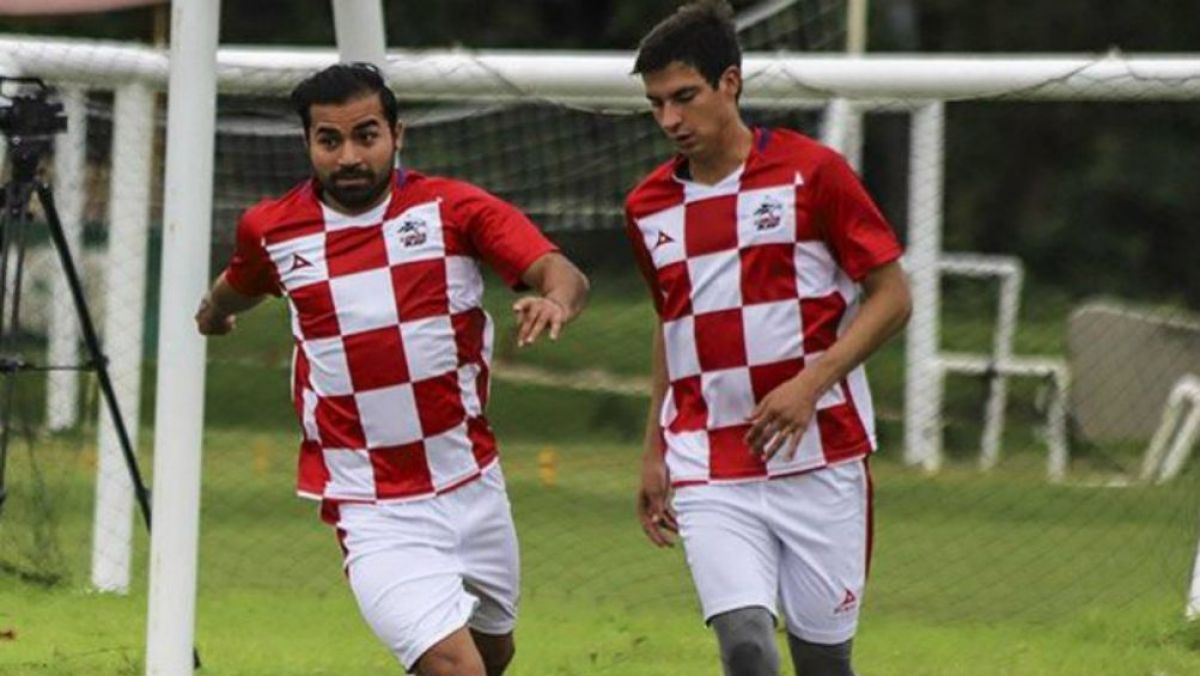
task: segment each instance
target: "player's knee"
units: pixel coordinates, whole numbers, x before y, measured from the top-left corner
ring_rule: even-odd
[[[774,676],[778,673],[777,666],[777,660],[772,659],[771,652],[761,639],[745,637],[734,641],[723,652],[723,662],[726,668],[726,673],[730,676]]]
[[[793,663],[798,676],[854,676],[851,660],[852,639],[836,644],[822,644],[806,641],[789,633],[788,640]]]
[[[718,615],[712,619],[711,624],[717,635],[725,674],[729,676],[775,676],[779,671],[779,661],[774,639],[774,623],[771,613],[762,607],[752,607],[739,609]]]

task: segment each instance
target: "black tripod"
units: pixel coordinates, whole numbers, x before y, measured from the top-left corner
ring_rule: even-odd
[[[31,365],[16,348],[20,333],[20,305],[26,238],[33,220],[29,208],[31,197],[36,194],[43,210],[50,236],[66,277],[90,360],[75,368],[95,371],[129,472],[147,531],[151,521],[149,495],[133,452],[128,431],[122,418],[107,366],[55,205],[51,188],[37,178],[37,171],[41,161],[51,150],[53,136],[67,130],[61,104],[47,101],[48,88],[38,78],[0,78],[0,83],[13,82],[34,87],[34,93],[12,97],[10,106],[0,108],[0,132],[6,136],[11,179],[0,191],[0,286],[0,375],[4,381],[0,397],[0,513],[6,497],[5,471],[15,392],[15,374],[28,371],[44,371],[64,367]],[[7,298],[10,278],[12,294]]]
[[[15,374],[26,371],[44,371],[62,367],[32,365],[15,349],[20,330],[20,294],[25,252],[26,235],[32,220],[29,206],[32,195],[36,194],[43,210],[51,239],[61,261],[90,360],[75,368],[95,371],[131,480],[147,532],[152,528],[149,490],[144,483],[120,409],[77,271],[68,246],[50,187],[38,179],[37,170],[43,158],[50,152],[54,135],[65,132],[67,123],[61,104],[47,101],[48,87],[38,78],[13,78],[0,76],[0,84],[11,82],[33,86],[34,94],[12,97],[10,107],[0,107],[0,132],[7,136],[8,157],[11,169],[9,183],[0,188],[0,290],[0,375],[4,380],[0,403],[0,515],[7,495],[5,487],[5,469],[15,390]],[[12,277],[12,305],[6,308],[8,281]],[[193,649],[193,665],[198,669],[202,664],[197,650]],[[9,259],[15,252],[14,270],[9,271]]]

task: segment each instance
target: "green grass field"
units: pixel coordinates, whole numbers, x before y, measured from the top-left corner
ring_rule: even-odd
[[[1156,488],[1102,488],[1091,484],[1134,461],[1121,449],[1093,449],[1076,457],[1068,484],[1052,486],[1043,479],[1044,450],[1033,428],[1040,417],[1031,388],[1014,387],[1004,463],[988,476],[973,470],[983,391],[978,381],[950,382],[947,470],[931,478],[898,463],[902,346],[897,341],[877,357],[870,372],[879,403],[883,449],[872,464],[877,490],[876,554],[855,656],[861,674],[1200,674],[1200,629],[1181,618],[1196,543],[1199,473],[1193,469],[1172,485]],[[657,551],[642,539],[632,509],[645,400],[641,397],[553,388],[500,379],[494,381],[491,414],[498,431],[522,546],[523,599],[514,674],[690,675],[719,673],[713,640],[701,622],[681,550]],[[340,552],[312,504],[292,496],[296,435],[285,380],[289,339],[279,303],[246,316],[237,339],[211,342],[196,640],[208,675],[399,673],[361,620],[339,570]],[[89,429],[84,434],[14,446],[8,476],[12,496],[0,521],[0,675],[141,674],[146,626],[146,537],[138,532],[134,591],[124,598],[87,591],[94,456]],[[506,341],[508,294],[488,295],[498,325],[497,354],[507,360],[562,374],[588,364],[622,376],[640,376],[646,368],[650,312],[629,282],[598,290],[589,311],[558,344],[516,352]],[[1060,313],[1024,325],[1018,342],[1023,352],[1058,353],[1062,349]],[[974,349],[987,344],[990,325],[963,317],[954,321],[953,349]],[[37,496],[50,498],[52,517],[38,520]],[[61,572],[57,584],[41,584],[29,572]],[[554,480],[546,476],[545,457],[554,457]]]
[[[1181,614],[1194,522],[1179,506],[1193,502],[1184,487],[1150,491],[1046,486],[1034,476],[982,478],[963,471],[925,479],[881,458],[875,465],[878,513],[876,558],[857,652],[863,674],[1188,674],[1200,671],[1200,629],[1183,625]],[[623,444],[507,444],[505,463],[522,543],[525,588],[515,674],[716,674],[712,641],[701,625],[680,551],[659,552],[643,542],[630,512],[637,450]],[[386,672],[391,661],[362,624],[339,572],[337,546],[309,503],[289,496],[291,439],[286,435],[257,435],[212,431],[207,445],[197,642],[209,674],[361,674]],[[88,458],[65,448],[58,451],[64,487],[57,532],[72,577],[51,589],[5,577],[0,588],[0,631],[14,634],[0,641],[0,674],[133,674],[139,671],[146,625],[144,584],[126,598],[86,592]],[[547,486],[539,475],[539,455],[549,448],[557,455],[557,482]],[[139,537],[138,580],[143,579],[144,538]]]

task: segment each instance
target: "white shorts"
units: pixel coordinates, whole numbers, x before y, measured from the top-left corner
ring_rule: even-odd
[[[858,460],[790,477],[749,483],[693,485],[679,488],[673,498],[687,559],[697,589],[706,622],[723,612],[760,605],[778,616],[776,601],[781,602],[788,632],[806,641],[825,644],[841,643],[854,637],[869,563],[871,528],[871,491],[867,462]]]
[[[506,635],[514,630],[519,596],[519,559],[516,535],[502,472],[496,464],[474,482],[433,498],[390,504],[325,503],[325,519],[335,523],[345,556],[346,573],[364,619],[407,670],[412,671],[418,659],[431,647],[464,626],[489,635]]]

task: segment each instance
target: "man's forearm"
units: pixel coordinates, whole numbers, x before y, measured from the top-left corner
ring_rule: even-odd
[[[906,324],[911,308],[911,301],[905,277],[898,264],[894,263],[876,273],[879,277],[867,282],[864,302],[857,316],[853,319],[843,335],[817,360],[803,372],[807,378],[811,378],[818,392],[823,393],[863,362]]]
[[[662,392],[652,393],[647,415],[643,449],[645,455],[660,455],[662,451],[661,444],[661,426],[660,419],[662,406],[665,395],[665,388]]]
[[[526,271],[522,278],[523,283],[536,290],[538,294],[562,307],[567,313],[566,321],[571,321],[585,308],[589,286],[588,278],[561,253],[549,253],[536,260]]]
[[[651,383],[650,390],[650,402],[647,417],[644,441],[644,454],[661,454],[661,412],[668,385],[665,361],[665,349],[662,332],[661,325],[656,326],[652,349]]]
[[[253,307],[263,300],[263,296],[248,296],[239,292],[230,285],[223,272],[216,281],[205,299],[208,303],[213,314],[224,317],[238,314]]]
[[[587,278],[572,264],[563,257],[562,263],[548,266],[539,292],[542,296],[555,302],[562,306],[568,312],[568,321],[575,318],[585,308],[589,286]]]

